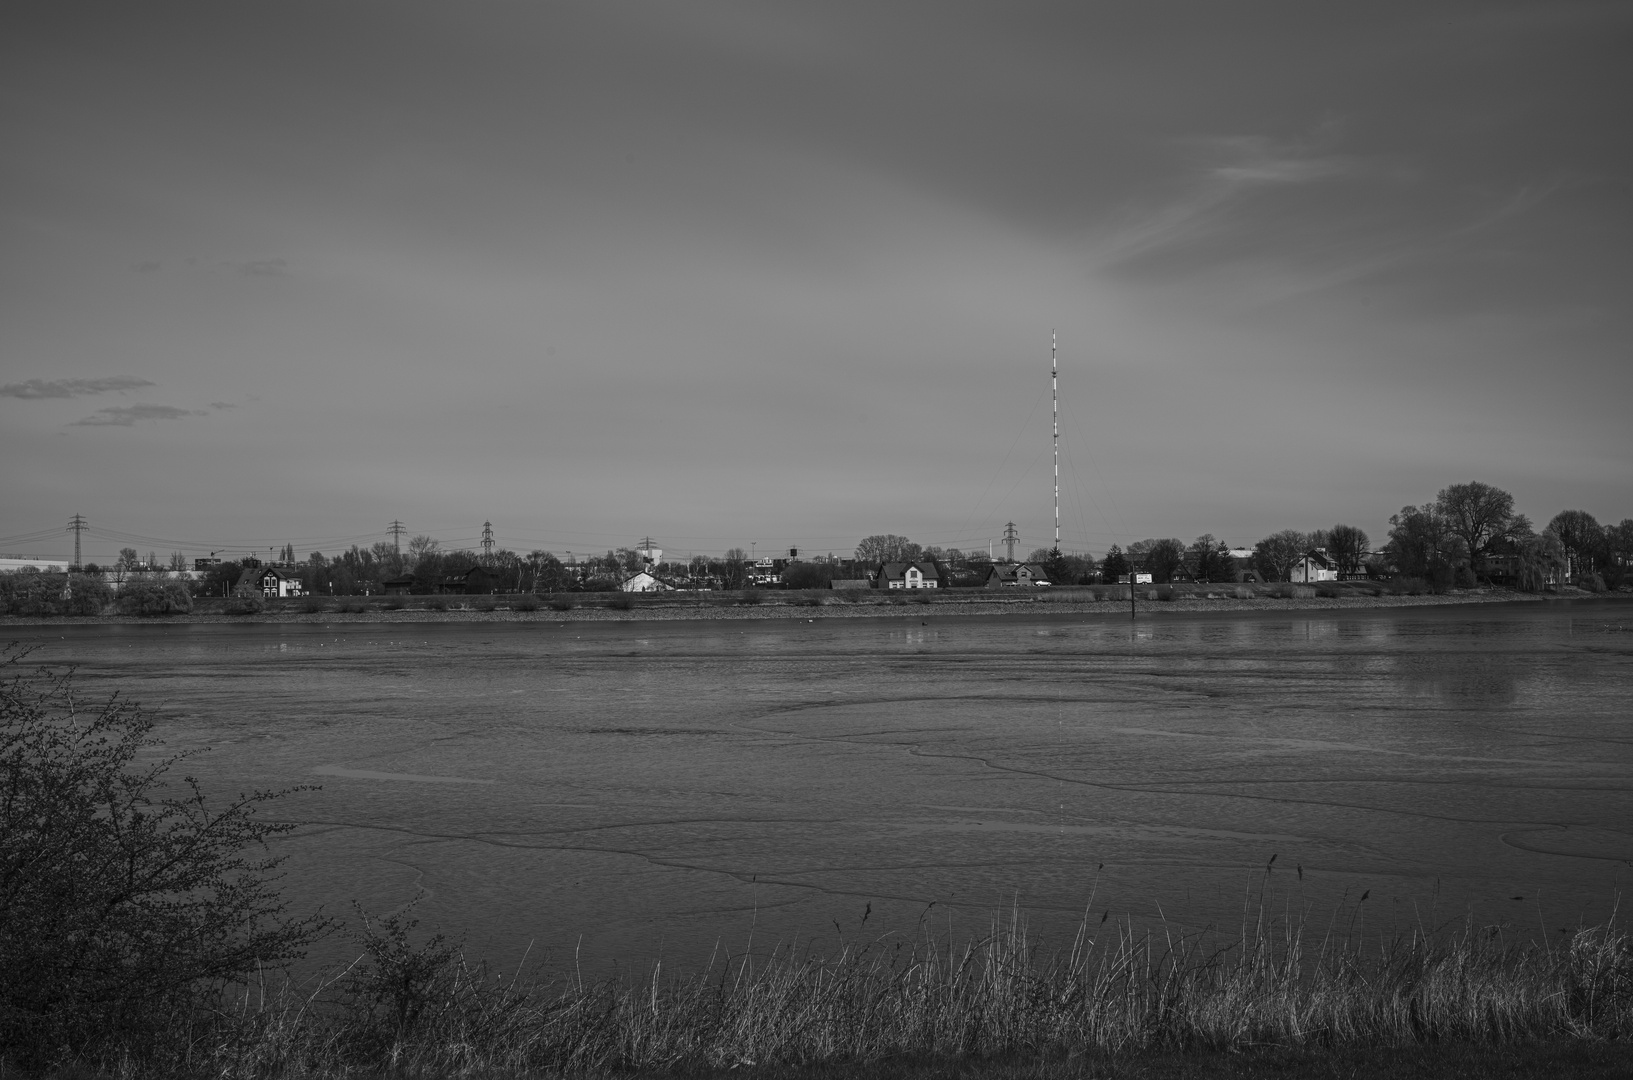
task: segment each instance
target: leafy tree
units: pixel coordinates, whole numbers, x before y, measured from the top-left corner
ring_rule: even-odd
[[[855,551],[856,561],[875,567],[889,562],[903,562],[916,560],[922,553],[922,548],[905,537],[892,534],[876,534],[865,538],[859,542]]]
[[[185,586],[178,582],[135,581],[126,584],[118,598],[116,606],[121,614],[148,617],[189,613],[192,608],[192,597]]]
[[[279,794],[259,791],[213,807],[190,776],[179,795],[167,794],[166,776],[186,755],[150,760],[152,719],[140,706],[113,698],[88,708],[74,697],[69,674],[24,668],[22,652],[5,653],[0,684],[0,1049],[25,1065],[48,1066],[65,1051],[95,1059],[182,1051],[181,1028],[207,1010],[219,985],[298,958],[325,926],[318,918],[290,918],[274,887],[279,859],[266,855],[266,841],[295,827],[261,820],[259,811]]]
[[[194,596],[224,597],[230,594],[240,578],[243,568],[238,561],[224,561],[210,567],[201,578],[194,579],[191,586]]]
[[[790,562],[781,573],[784,587],[788,589],[828,589],[831,583],[831,568],[827,563],[803,562]]]
[[[1344,524],[1338,524],[1326,531],[1324,547],[1336,564],[1340,574],[1347,577],[1361,573],[1370,542],[1366,532],[1356,527]]]
[[[1101,563],[1101,576],[1103,581],[1111,583],[1129,575],[1131,571],[1131,564],[1120,547],[1114,544],[1109,550]]]
[[[26,616],[99,615],[112,598],[112,590],[98,575],[82,574],[58,574],[34,572],[0,573],[0,614]]]
[[[1619,587],[1633,572],[1633,519],[1624,519],[1619,525],[1605,527],[1606,543],[1606,557],[1605,576],[1608,584],[1613,588]]]
[[[534,591],[541,593],[563,591],[571,586],[572,578],[566,567],[558,558],[548,551],[536,551],[529,554],[529,560],[534,569]]]
[[[117,568],[128,571],[138,569],[141,564],[140,554],[136,549],[129,547],[121,548],[116,564]]]
[[[1591,514],[1580,510],[1566,510],[1555,515],[1545,530],[1557,537],[1570,564],[1570,573],[1579,577],[1597,571],[1605,544],[1605,533]]]
[[[1556,535],[1548,531],[1538,534],[1529,535],[1519,542],[1516,561],[1516,585],[1522,590],[1528,592],[1539,592],[1550,579],[1562,579],[1567,567],[1565,552]]]
[[[1419,507],[1406,506],[1390,519],[1391,529],[1386,550],[1397,571],[1409,577],[1425,577],[1439,592],[1450,585],[1454,566],[1467,559],[1467,549],[1451,527],[1451,523],[1434,502]]]
[[[1493,544],[1512,530],[1515,518],[1513,495],[1501,489],[1476,481],[1450,485],[1439,492],[1435,505],[1440,514],[1446,519],[1449,530],[1461,540],[1471,565],[1477,573],[1483,571]]]
[[[169,561],[169,569],[174,572],[184,571],[187,569],[185,555],[180,551],[173,551],[170,556]]]
[[[1254,560],[1260,573],[1267,581],[1289,581],[1293,567],[1310,548],[1308,535],[1294,530],[1282,530],[1259,541],[1255,546]]]

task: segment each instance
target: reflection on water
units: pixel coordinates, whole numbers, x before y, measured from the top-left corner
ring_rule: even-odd
[[[1060,942],[1085,909],[1233,925],[1272,855],[1271,887],[1328,909],[1367,894],[1373,924],[1459,915],[1469,905],[1480,919],[1523,920],[1531,927],[1603,918],[1633,874],[1633,635],[1607,633],[1631,606],[1605,603],[1225,616],[943,618],[926,611],[902,618],[772,622],[59,628],[40,642],[50,659],[79,661],[84,679],[166,708],[161,732],[172,749],[214,748],[191,765],[216,790],[322,783],[287,800],[283,812],[307,822],[292,840],[288,890],[297,903],[390,909],[419,894],[423,921],[465,931],[474,951],[505,959],[529,947],[596,964],[702,960],[717,941],[804,941],[865,930],[913,929],[930,909],[940,929],[977,929],[995,908],[1019,900],[1040,932]]]

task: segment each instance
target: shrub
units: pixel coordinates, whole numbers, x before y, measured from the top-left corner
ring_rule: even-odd
[[[314,596],[310,596],[303,598],[300,606],[300,610],[307,614],[324,612],[329,609],[328,604],[325,600],[320,597]]]
[[[1580,588],[1593,593],[1601,593],[1606,591],[1606,585],[1602,577],[1596,573],[1591,573],[1579,577],[1577,583]]]
[[[483,612],[493,612],[497,607],[497,602],[489,598],[483,598],[474,602],[472,606],[476,611]]]
[[[763,595],[761,591],[757,589],[751,588],[743,591],[739,598],[739,603],[746,605],[757,605],[763,602]]]
[[[1234,590],[1233,594],[1234,598],[1244,600],[1252,599],[1256,598],[1257,594],[1254,590],[1244,585],[1239,585]]]
[[[633,609],[635,605],[635,601],[633,597],[627,594],[620,594],[609,600],[607,606],[613,609],[626,611]]]
[[[406,606],[406,602],[400,594],[394,594],[386,597],[380,605],[382,610],[393,611],[403,610]]]
[[[336,610],[343,613],[361,613],[367,611],[367,604],[362,601],[356,600],[344,600],[337,605]]]
[[[1344,595],[1343,590],[1332,584],[1324,584],[1316,587],[1315,594],[1319,597],[1329,599],[1335,599]]]
[[[1426,576],[1428,591],[1437,595],[1444,594],[1452,587],[1455,575],[1453,569],[1442,562],[1429,567]]]
[[[147,617],[189,613],[192,608],[192,598],[184,586],[175,582],[131,582],[126,584],[116,602],[116,609],[120,614]]]
[[[24,616],[87,616],[100,614],[112,598],[111,590],[99,575],[74,575],[31,572],[0,574],[0,614]]]
[[[1478,586],[1478,579],[1471,568],[1466,565],[1459,565],[1453,573],[1453,584],[1456,589],[1472,589]]]
[[[572,597],[563,595],[552,596],[547,605],[553,610],[562,612],[572,610],[576,605],[575,601]]]
[[[266,841],[295,827],[258,819],[260,807],[284,793],[258,792],[212,808],[189,777],[180,795],[165,795],[166,775],[186,754],[145,762],[153,722],[141,706],[113,698],[89,709],[73,700],[70,674],[22,667],[24,653],[9,650],[0,666],[0,828],[0,1045],[17,1064],[49,1067],[68,1052],[91,1060],[185,1052],[181,1028],[205,1013],[220,986],[299,957],[325,925],[315,918],[290,919],[272,885],[280,859],[263,855]]]
[[[446,611],[449,607],[449,602],[444,596],[427,596],[424,602],[424,606],[426,610],[439,611]]]
[[[258,614],[265,610],[266,605],[263,597],[257,593],[229,598],[223,609],[226,615],[247,615]]]
[[[1174,588],[1170,585],[1166,585],[1155,590],[1155,596],[1157,600],[1164,602],[1173,602],[1176,598],[1176,594]]]
[[[538,599],[533,596],[522,596],[512,601],[511,605],[512,611],[525,612],[532,612],[537,611],[540,605]]]

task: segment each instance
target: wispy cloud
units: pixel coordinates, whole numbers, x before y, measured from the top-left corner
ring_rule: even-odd
[[[216,410],[234,409],[239,407],[236,403],[226,402],[209,402],[209,407]]]
[[[287,262],[282,258],[271,258],[245,261],[234,264],[241,273],[253,276],[288,276]]]
[[[74,422],[72,426],[134,426],[138,421],[174,419],[207,414],[206,410],[192,410],[166,405],[137,404],[129,406],[106,407],[89,416]]]
[[[1102,265],[1116,264],[1157,250],[1193,242],[1221,228],[1233,205],[1252,193],[1278,187],[1285,188],[1338,178],[1356,171],[1356,161],[1326,150],[1331,134],[1324,130],[1305,143],[1284,143],[1261,136],[1222,136],[1187,140],[1181,144],[1196,163],[1183,182],[1182,192],[1164,206],[1144,210],[1097,245],[1096,254]]]
[[[22,399],[60,399],[94,395],[107,392],[131,390],[156,385],[148,380],[130,377],[108,377],[95,379],[73,379],[51,380],[31,379],[24,382],[0,386],[0,396],[12,397]]]

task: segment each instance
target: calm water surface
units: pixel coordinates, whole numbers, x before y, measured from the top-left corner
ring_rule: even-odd
[[[276,812],[305,823],[291,841],[287,894],[301,907],[393,909],[418,895],[421,921],[465,933],[472,952],[511,962],[530,946],[550,964],[701,963],[715,945],[851,938],[930,925],[960,933],[981,928],[996,909],[1017,901],[1048,940],[1063,943],[1085,911],[1189,925],[1234,924],[1262,884],[1329,917],[1381,926],[1464,916],[1545,931],[1607,917],[1633,870],[1633,604],[1613,601],[1334,612],[1142,617],[933,618],[697,623],[102,626],[20,630],[49,660],[78,662],[84,684],[163,707],[160,733],[171,750],[211,748],[188,766],[214,791],[322,784],[285,800]]]

